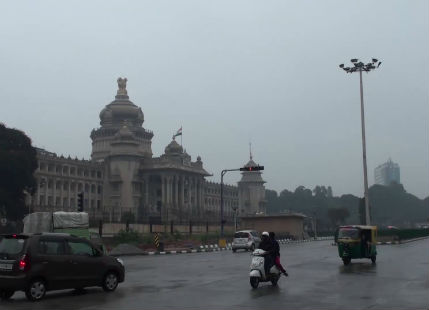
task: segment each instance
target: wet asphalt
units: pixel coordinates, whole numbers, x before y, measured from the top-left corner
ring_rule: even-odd
[[[353,260],[349,266],[343,266],[335,247],[331,245],[331,241],[317,241],[305,243],[281,245],[282,261],[289,273],[289,277],[282,277],[275,288],[268,283],[261,283],[258,289],[251,289],[249,282],[250,253],[246,252],[233,253],[229,251],[205,253],[123,257],[126,267],[126,279],[114,293],[106,293],[98,288],[88,288],[84,294],[77,294],[73,291],[48,292],[44,300],[36,303],[27,302],[22,292],[16,292],[11,301],[0,303],[0,309],[77,309],[429,309],[429,239],[398,245],[379,245],[376,265],[369,260]]]

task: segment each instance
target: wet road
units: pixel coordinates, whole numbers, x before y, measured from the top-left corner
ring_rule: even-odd
[[[207,253],[128,257],[124,258],[127,270],[126,282],[119,286],[116,292],[108,294],[97,288],[92,288],[82,295],[76,295],[71,291],[49,292],[43,301],[33,304],[26,301],[23,292],[16,293],[11,301],[0,304],[0,308],[9,309],[27,309],[31,305],[33,309],[210,309],[410,309],[429,309],[429,239],[399,245],[386,245],[378,247],[377,265],[373,265],[369,260],[354,260],[350,266],[344,266],[337,254],[336,247],[330,245],[330,241],[321,241],[299,244],[282,245],[282,260],[288,271],[290,276],[281,278],[277,287],[262,282],[257,290],[251,289],[248,278],[250,259],[249,253],[243,252],[234,254],[230,251]]]

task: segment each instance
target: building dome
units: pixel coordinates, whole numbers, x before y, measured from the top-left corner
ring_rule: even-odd
[[[100,125],[106,125],[110,124],[113,125],[117,125],[121,124],[125,121],[131,122],[134,126],[141,126],[144,121],[144,115],[141,109],[129,100],[126,89],[126,83],[127,79],[118,78],[118,89],[117,94],[114,101],[107,105],[100,113]]]
[[[173,139],[170,143],[165,149],[165,154],[181,154],[183,153],[183,149],[181,145],[180,145]]]

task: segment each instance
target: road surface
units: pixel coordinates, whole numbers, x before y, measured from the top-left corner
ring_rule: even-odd
[[[250,255],[246,252],[233,253],[229,251],[206,253],[124,257],[126,268],[126,281],[113,293],[104,293],[100,288],[89,288],[84,294],[78,295],[72,291],[48,292],[44,300],[31,305],[33,309],[75,309],[199,309],[429,309],[429,239],[398,245],[384,245],[378,247],[377,264],[373,265],[369,260],[353,260],[349,266],[343,266],[335,247],[331,245],[331,241],[318,241],[306,243],[281,245],[282,261],[290,276],[281,278],[277,287],[262,282],[257,290],[251,289],[249,282]],[[0,304],[8,309],[28,309],[30,305],[22,292],[17,292],[11,301]]]

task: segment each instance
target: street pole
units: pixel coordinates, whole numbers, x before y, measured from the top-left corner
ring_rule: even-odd
[[[225,169],[221,171],[221,190],[220,188],[221,196],[220,214],[221,226],[221,238],[223,238],[224,234],[224,208],[223,189],[224,185],[223,182],[223,178],[225,174],[229,171],[240,171],[240,169]]]
[[[221,204],[220,209],[221,213],[220,215],[221,225],[221,238],[223,238],[224,234],[224,222],[223,205],[223,179],[224,175],[226,172],[226,170],[222,170],[221,175]]]
[[[362,69],[359,70],[360,80],[360,88],[361,110],[361,117],[362,137],[362,141],[363,159],[364,181],[364,189],[365,205],[366,225],[370,225],[370,215],[369,204],[368,185],[367,166],[366,149],[365,126],[364,105],[363,90],[362,73]]]
[[[362,140],[363,166],[364,174],[364,189],[365,211],[365,219],[366,225],[370,225],[370,208],[369,199],[368,182],[367,169],[366,146],[365,128],[364,107],[363,90],[362,71],[369,72],[377,68],[381,65],[381,61],[379,61],[373,57],[372,62],[365,64],[357,59],[351,59],[353,67],[345,67],[344,64],[340,64],[339,67],[348,73],[359,72],[360,82],[360,90],[361,112],[361,118]]]

